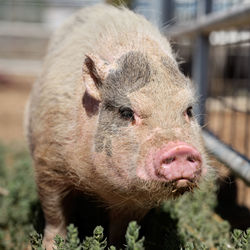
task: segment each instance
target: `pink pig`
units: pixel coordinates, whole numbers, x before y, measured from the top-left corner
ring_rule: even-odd
[[[117,8],[106,5],[99,5],[81,10],[71,17],[55,34],[50,45],[41,76],[35,84],[29,101],[26,119],[28,140],[34,163],[38,190],[46,222],[43,242],[47,249],[52,249],[55,234],[65,236],[67,223],[67,215],[64,208],[64,201],[73,190],[81,191],[82,195],[93,196],[109,208],[110,234],[110,242],[117,243],[130,220],[142,218],[151,208],[158,205],[163,201],[179,195],[196,187],[207,171],[206,157],[201,135],[201,130],[193,114],[192,107],[196,100],[191,82],[180,72],[168,41],[160,32],[141,16],[137,15],[125,8]]]

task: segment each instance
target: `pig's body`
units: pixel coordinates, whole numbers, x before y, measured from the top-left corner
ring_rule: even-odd
[[[110,209],[110,240],[116,242],[122,232],[121,228],[126,227],[128,221],[142,217],[149,209],[165,199],[192,189],[203,175],[205,167],[204,150],[201,142],[200,129],[191,112],[191,106],[194,101],[193,91],[190,82],[179,71],[168,41],[150,24],[142,17],[135,14],[126,9],[117,9],[110,6],[101,5],[80,10],[56,33],[50,45],[42,74],[33,89],[29,104],[27,120],[27,131],[30,148],[34,161],[38,189],[46,220],[44,243],[50,250],[53,238],[56,234],[64,235],[67,222],[67,214],[63,201],[72,190],[80,190],[84,194],[93,195]]]

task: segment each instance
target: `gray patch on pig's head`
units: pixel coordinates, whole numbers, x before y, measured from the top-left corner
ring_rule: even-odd
[[[186,80],[184,76],[180,71],[178,67],[178,65],[174,60],[169,57],[162,56],[161,59],[162,64],[164,67],[165,71],[168,75],[169,77],[170,75],[172,79],[173,77],[173,83],[174,83],[181,86],[184,84],[182,83],[187,81]]]
[[[126,95],[139,89],[146,85],[150,79],[150,68],[148,60],[145,55],[140,52],[129,52],[122,56],[118,61],[118,69],[111,71],[108,75],[103,85],[103,92],[104,98],[110,99],[111,95],[119,93]]]
[[[128,94],[137,90],[138,90],[148,84],[150,80],[151,70],[147,57],[140,52],[128,52],[117,60],[118,68],[115,70],[111,70],[107,77],[103,83],[102,88],[102,105],[101,105],[99,118],[97,130],[95,137],[95,148],[96,152],[102,152],[104,149],[108,156],[112,156],[112,144],[111,137],[119,132],[121,127],[125,127],[129,125],[130,121],[122,118],[119,112],[119,108],[125,107],[132,108],[131,102],[128,97]]]
[[[102,152],[104,149],[107,155],[108,156],[112,156],[112,146],[111,137],[119,132],[120,127],[125,127],[129,125],[129,120],[122,119],[120,116],[119,111],[118,105],[114,102],[108,102],[108,101],[103,103],[100,112],[97,130],[97,132],[95,136],[95,148],[96,152]],[[126,101],[129,102],[129,99]]]

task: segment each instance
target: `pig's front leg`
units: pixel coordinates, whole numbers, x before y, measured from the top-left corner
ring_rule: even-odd
[[[59,182],[50,179],[52,176],[41,173],[38,173],[38,190],[39,196],[44,214],[45,220],[45,225],[43,242],[43,246],[48,250],[53,250],[54,244],[54,239],[56,235],[60,235],[64,238],[66,235],[67,217],[68,213],[67,202],[65,200],[69,191],[65,184],[63,185]]]

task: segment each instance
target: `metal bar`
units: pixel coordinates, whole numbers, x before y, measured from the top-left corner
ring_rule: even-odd
[[[224,128],[226,121],[225,123],[226,115],[226,110],[227,106],[226,106],[223,98],[221,98],[223,101],[224,102],[220,101],[219,104],[220,108],[222,105],[222,109],[219,109],[217,120],[218,120],[218,127],[219,127],[218,131],[221,139],[224,138],[225,132],[225,126]],[[220,89],[220,93],[217,93],[216,99],[220,100],[220,95],[224,94],[222,93],[221,92],[225,89],[226,89],[225,79],[223,77],[222,82],[222,90]],[[225,68],[224,69],[225,71]]]
[[[250,134],[249,124],[250,124],[250,90],[250,70],[248,70],[248,82],[245,82],[244,86],[246,89],[246,97],[247,95],[246,104],[245,103],[247,112],[245,119],[245,135],[244,146],[245,152],[244,152],[250,159],[250,150],[249,146]],[[249,64],[247,65],[250,65],[250,45],[248,48],[248,56],[249,54],[248,60]]]
[[[166,1],[165,0],[161,0],[162,4],[162,14],[161,21],[162,27],[163,27],[169,24],[172,25],[174,24],[175,8],[175,2],[174,0],[170,0]]]
[[[195,83],[197,86],[199,98],[199,102],[198,106],[195,107],[195,111],[198,115],[199,113],[198,120],[199,122],[202,127],[205,123],[205,103],[207,95],[208,79],[208,60],[209,46],[208,37],[201,35],[199,35],[196,39],[195,46],[193,55],[192,78]]]
[[[250,115],[249,110],[246,111],[248,111],[246,115],[245,124],[245,139],[244,144],[245,150],[245,154],[249,156],[250,159],[250,153],[249,148],[250,150],[249,145],[250,135],[249,130],[250,132],[249,125],[250,121],[249,117]],[[247,97],[248,95],[246,106],[247,104],[247,108],[249,108],[250,106],[250,99],[249,90],[247,90]]]
[[[199,114],[198,119],[199,122],[202,127],[205,123],[205,104],[207,96],[208,88],[208,65],[209,45],[208,36],[198,33],[195,40],[195,46],[193,52],[193,56],[192,77],[197,86],[199,98],[199,105],[195,107],[195,111]],[[211,6],[212,5],[208,4],[211,0],[204,0],[198,2],[198,10],[199,8],[198,16],[201,17],[211,11]]]
[[[212,11],[212,7],[213,1],[211,0],[202,0],[198,2],[197,18],[198,17],[200,17],[204,15],[204,14],[208,14]]]
[[[222,142],[210,133],[206,131],[203,131],[203,136],[205,144],[205,146],[209,151],[223,162],[236,174],[241,178],[249,185],[250,185],[250,161],[248,160],[244,157]]]
[[[213,31],[232,28],[243,27],[249,25],[250,21],[250,4],[246,4],[228,10],[209,14],[200,18],[197,20],[191,21],[187,23],[183,24],[177,24],[173,27],[167,27],[164,32],[169,37],[174,39],[179,37],[188,36],[195,36],[197,33],[208,34]]]

